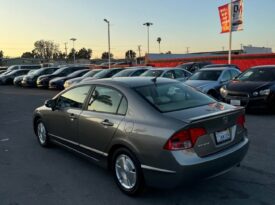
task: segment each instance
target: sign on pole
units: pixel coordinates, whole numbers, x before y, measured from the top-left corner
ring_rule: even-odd
[[[228,63],[231,64],[231,56],[232,36],[232,32],[234,31],[238,31],[243,30],[243,0],[234,0],[236,1],[231,0],[231,3],[223,5],[218,8],[219,9],[219,13],[221,24],[222,29],[221,33],[228,33],[229,31],[229,46],[228,59]]]

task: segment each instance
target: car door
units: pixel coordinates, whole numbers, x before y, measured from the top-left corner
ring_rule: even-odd
[[[106,87],[101,85],[97,85],[94,90],[88,102],[87,109],[83,110],[83,111],[79,119],[79,145],[83,148],[87,150],[91,151],[96,154],[103,154],[107,146],[110,142],[118,127],[124,118],[125,112],[125,106],[127,110],[127,102],[125,103],[126,99],[121,92],[111,87]],[[124,112],[121,112],[122,109]]]
[[[78,124],[79,116],[82,111],[83,106],[91,88],[91,85],[86,85],[82,86],[79,86],[71,89],[58,96],[56,100],[56,108],[47,115],[46,122],[48,131],[50,135],[61,140],[74,144],[77,144],[77,140]]]

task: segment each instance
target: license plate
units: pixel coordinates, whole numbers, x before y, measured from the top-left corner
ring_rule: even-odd
[[[239,100],[230,100],[230,104],[236,106],[240,106],[241,105],[241,101]]]
[[[216,131],[215,136],[216,138],[217,144],[220,144],[224,142],[228,141],[232,138],[231,137],[229,130],[228,129],[223,131],[217,132]]]

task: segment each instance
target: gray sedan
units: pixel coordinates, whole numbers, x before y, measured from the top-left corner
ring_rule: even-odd
[[[185,83],[209,95],[217,99],[221,98],[220,92],[220,88],[231,80],[233,79],[241,73],[238,69],[231,67],[209,67],[207,68],[203,68],[192,75]]]
[[[138,194],[145,186],[162,187],[169,188],[182,185],[186,182],[216,175],[224,172],[239,164],[246,154],[249,142],[245,126],[244,109],[230,105],[218,102],[204,94],[178,81],[162,78],[152,78],[135,77],[131,78],[123,78],[92,80],[69,88],[46,102],[44,106],[37,108],[34,113],[33,124],[35,133],[41,146],[45,147],[53,143],[57,144],[74,151],[111,170],[117,185],[125,193],[131,195]]]

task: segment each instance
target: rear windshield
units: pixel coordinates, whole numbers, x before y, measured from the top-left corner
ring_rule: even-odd
[[[126,77],[131,75],[135,70],[129,69],[125,69],[127,70],[124,70],[114,75],[113,77]]]
[[[140,76],[151,77],[157,77],[161,76],[161,74],[165,71],[161,70],[149,70],[145,72]]]
[[[88,72],[84,75],[82,76],[84,77],[92,77],[97,73],[101,71],[102,70],[93,70]]]
[[[168,112],[186,109],[206,105],[217,101],[200,92],[195,90],[195,89],[185,85],[182,83],[167,83],[165,84],[158,84],[139,87],[134,88],[138,94],[142,96],[145,99],[152,105],[161,112]]]
[[[244,81],[262,81],[264,82],[275,81],[275,68],[257,68],[249,70],[248,70],[240,75],[237,79],[237,80]]]
[[[199,71],[193,74],[189,79],[190,80],[204,80],[213,81],[217,81],[220,76],[222,72],[221,70],[202,70],[200,71]]]

